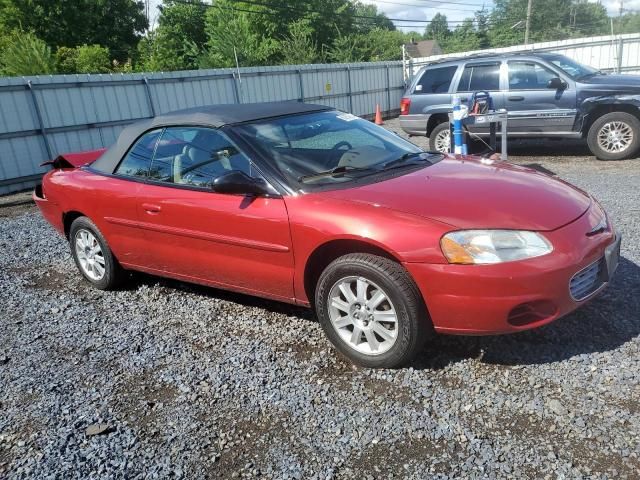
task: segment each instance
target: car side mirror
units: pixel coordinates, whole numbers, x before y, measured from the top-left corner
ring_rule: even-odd
[[[563,90],[567,88],[567,83],[558,77],[554,77],[549,80],[547,84],[547,88],[552,89],[559,90]]]
[[[212,187],[216,193],[244,195],[265,195],[270,193],[268,186],[264,180],[251,177],[239,170],[232,170],[221,175],[214,180]]]

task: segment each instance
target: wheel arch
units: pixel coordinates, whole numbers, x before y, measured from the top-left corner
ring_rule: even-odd
[[[582,126],[582,137],[586,138],[591,127],[596,120],[604,115],[611,113],[618,112],[631,114],[640,121],[640,97],[631,101],[627,100],[623,101],[614,97],[609,97],[602,99],[587,99],[584,103],[584,122]]]
[[[69,238],[71,226],[74,221],[78,218],[86,216],[86,215],[78,211],[73,210],[66,212],[64,212],[62,216],[64,232],[66,238]]]
[[[327,266],[336,259],[342,256],[352,253],[367,253],[380,256],[401,264],[401,261],[397,254],[374,243],[359,239],[344,238],[330,240],[316,247],[307,258],[304,269],[304,289],[308,302],[313,305],[316,286],[320,276]]]
[[[448,113],[433,113],[429,118],[427,123],[426,136],[429,137],[434,129],[440,124],[444,123],[449,121]]]

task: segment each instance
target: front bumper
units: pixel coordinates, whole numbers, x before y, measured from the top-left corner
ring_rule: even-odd
[[[409,263],[405,265],[417,283],[423,296],[436,331],[449,334],[480,335],[510,333],[539,327],[569,313],[594,297],[608,284],[617,266],[621,236],[610,230],[591,236],[586,235],[592,223],[588,213],[572,223],[552,232],[543,233],[554,246],[554,251],[548,255],[528,260],[492,265],[466,265]],[[573,276],[596,262],[601,266],[597,285],[582,298],[576,299],[571,295],[570,284]]]

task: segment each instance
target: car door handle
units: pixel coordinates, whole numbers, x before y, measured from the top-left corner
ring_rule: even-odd
[[[142,207],[147,213],[152,214],[156,214],[160,213],[161,209],[161,206],[154,204],[146,203],[142,203]]]
[[[523,101],[524,99],[524,97],[522,96],[511,96],[507,98],[509,99],[507,100],[512,101]]]

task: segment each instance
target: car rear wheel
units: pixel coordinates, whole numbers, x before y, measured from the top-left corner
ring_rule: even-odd
[[[451,143],[450,131],[450,127],[448,122],[444,122],[437,125],[432,131],[429,136],[429,148],[431,151],[435,151],[443,153],[447,153],[450,151]]]
[[[612,112],[597,118],[591,126],[587,136],[588,145],[591,151],[598,159],[605,160],[619,160],[632,157],[637,153],[640,148],[640,120],[631,114],[623,112]]]
[[[328,338],[339,351],[353,362],[361,366],[377,368],[397,368],[409,362],[422,348],[432,328],[419,290],[405,269],[397,263],[386,258],[368,254],[349,254],[335,260],[324,270],[318,282],[315,301],[318,318]]]
[[[69,239],[72,255],[79,270],[85,279],[93,286],[102,290],[110,290],[118,286],[124,278],[124,271],[117,261],[100,231],[87,217],[80,217],[74,220],[70,228]]]

